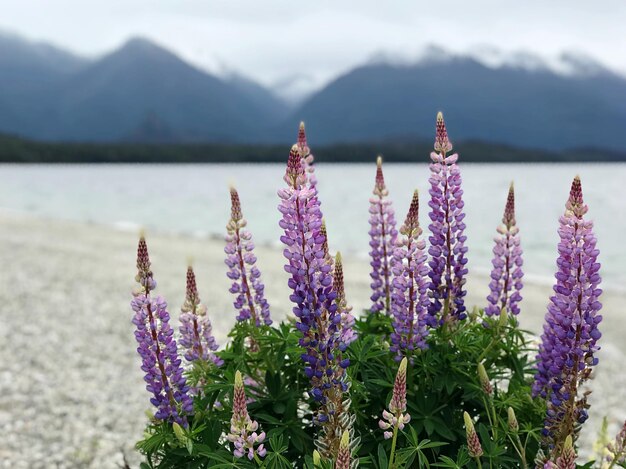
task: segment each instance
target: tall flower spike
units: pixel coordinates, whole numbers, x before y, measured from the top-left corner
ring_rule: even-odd
[[[307,143],[304,122],[301,122],[298,131],[297,148],[301,158],[302,164],[308,184],[313,187],[318,183],[314,171],[314,157]]]
[[[335,469],[351,469],[351,463],[350,438],[349,433],[346,429],[343,433],[341,437],[339,448],[335,464]]]
[[[137,351],[143,360],[141,368],[145,373],[146,389],[154,395],[150,401],[157,409],[153,417],[159,420],[174,422],[184,427],[188,426],[185,414],[193,413],[193,403],[188,393],[189,388],[183,375],[183,370],[177,349],[177,344],[173,337],[174,332],[169,323],[170,318],[165,300],[159,296],[153,298],[149,293],[157,287],[150,269],[150,261],[145,239],[142,235],[138,244],[137,263],[138,272],[136,279],[140,288],[134,292],[131,304],[134,314],[132,322],[136,326],[135,337],[138,343]]]
[[[370,298],[372,303],[369,311],[374,312],[383,311],[387,314],[391,314],[391,270],[393,263],[393,251],[397,236],[396,223],[391,201],[385,183],[382,168],[382,157],[378,156],[377,161],[377,169],[373,193],[374,197],[370,198],[370,205],[369,209],[370,217],[369,221],[370,225],[370,263],[372,270],[370,274],[372,294]]]
[[[425,241],[419,238],[422,232],[418,221],[419,203],[418,191],[416,189],[405,222],[400,229],[400,235],[396,241],[396,246],[393,252],[392,310],[394,331],[391,335],[392,344],[390,350],[395,354],[398,361],[404,356],[413,354],[417,349],[423,349],[427,347],[425,340],[428,334],[427,323],[428,294],[427,290],[428,284],[426,276],[428,272],[426,262]]]
[[[341,253],[337,252],[334,263],[333,284],[336,294],[337,313],[341,316],[340,338],[339,349],[344,352],[348,346],[357,338],[357,333],[353,328],[356,320],[352,314],[352,307],[347,304],[345,293],[344,282],[343,267]]]
[[[392,397],[389,404],[389,410],[383,410],[383,419],[379,420],[379,426],[384,432],[385,439],[390,439],[393,435],[393,429],[397,427],[399,430],[403,430],[406,423],[410,422],[410,413],[405,413],[407,404],[406,391],[407,361],[406,356],[401,362],[395,379]]]
[[[294,145],[291,150],[284,179],[287,183],[287,187],[278,191],[280,202],[278,208],[282,215],[279,225],[284,231],[281,240],[285,246],[284,255],[287,261],[285,269],[290,276],[288,285],[292,292],[290,299],[294,303],[293,312],[296,317],[296,326],[302,335],[298,343],[305,350],[301,357],[305,365],[305,374],[311,381],[310,394],[319,405],[315,417],[315,422],[324,426],[324,432],[331,440],[326,443],[324,448],[318,448],[324,457],[335,457],[338,444],[338,434],[334,425],[339,422],[344,400],[342,394],[348,390],[345,369],[349,364],[349,360],[343,357],[339,348],[340,340],[341,315],[337,313],[336,294],[334,290],[330,264],[325,261],[324,248],[325,236],[321,233],[322,215],[316,190],[307,183],[298,147]]]
[[[223,365],[223,360],[217,356],[214,352],[218,349],[218,345],[212,333],[212,325],[210,320],[207,315],[207,311],[206,307],[200,300],[197,289],[195,274],[192,267],[190,265],[187,270],[186,285],[186,298],[181,310],[180,323],[180,344],[185,352],[184,357],[189,362],[193,362],[197,360],[209,361],[218,366]]]
[[[256,457],[254,456],[263,457],[267,454],[263,444],[265,437],[265,432],[257,433],[258,427],[258,422],[251,419],[248,413],[244,385],[241,373],[237,370],[235,375],[235,379],[233,395],[233,411],[230,432],[226,437],[234,446],[233,454],[239,458],[246,455],[250,461]]]
[[[226,245],[224,250],[226,254],[225,262],[228,267],[227,277],[233,281],[229,291],[235,296],[234,306],[239,313],[237,317],[237,321],[250,321],[257,326],[263,324],[269,325],[273,322],[270,317],[270,307],[264,295],[264,285],[261,280],[261,274],[256,264],[257,259],[253,252],[254,246],[251,233],[245,229],[247,223],[242,214],[241,205],[238,193],[235,188],[231,186],[230,190],[231,202],[231,218],[226,226],[227,232],[225,237]]]
[[[497,229],[498,235],[495,239],[495,245],[493,249],[494,257],[492,263],[493,267],[490,284],[490,293],[487,299],[489,304],[485,309],[486,314],[490,316],[499,315],[503,308],[510,314],[516,315],[520,313],[519,303],[522,298],[520,292],[523,286],[522,279],[523,275],[522,268],[522,252],[519,235],[519,230],[516,225],[514,203],[514,190],[513,183],[511,183],[501,225]]]
[[[429,306],[429,323],[433,327],[446,323],[453,323],[466,317],[466,308],[464,303],[467,268],[467,252],[463,206],[464,208],[461,174],[457,164],[458,154],[445,155],[453,149],[448,137],[442,113],[438,113],[436,128],[435,151],[431,153],[430,201],[429,205],[432,210],[429,214],[431,222],[429,226],[431,232],[429,253],[431,257],[429,264],[430,290],[431,302]]]
[[[556,281],[546,316],[537,359],[537,371],[532,394],[546,399],[548,407],[543,434],[547,448],[562,447],[566,437],[571,435],[575,440],[581,424],[587,420],[587,392],[579,397],[579,388],[590,377],[592,369],[599,361],[594,355],[599,348],[597,342],[601,335],[597,327],[603,318],[598,313],[602,306],[599,300],[602,291],[598,287],[601,280],[599,273],[600,265],[597,261],[598,252],[592,222],[584,218],[588,208],[583,200],[580,180],[578,176],[573,181],[565,212],[560,218]]]
[[[480,458],[483,454],[482,447],[478,436],[475,430],[473,422],[470,416],[467,412],[464,412],[464,420],[466,432],[466,436],[469,456],[473,458]]]

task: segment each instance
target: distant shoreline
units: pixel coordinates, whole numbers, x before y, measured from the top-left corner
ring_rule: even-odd
[[[239,144],[217,143],[138,143],[130,142],[108,143],[46,142],[34,141],[12,136],[0,136],[0,163],[45,163],[54,164],[83,163],[260,163],[285,162],[290,144]],[[454,148],[462,154],[464,163],[517,163],[626,162],[626,152],[596,148],[581,148],[557,151],[514,147],[508,145],[478,141],[460,141]],[[432,142],[383,142],[343,143],[313,146],[313,152],[319,160],[328,163],[360,163],[371,162],[381,153],[387,163],[415,162],[418,155],[428,155],[432,149]]]

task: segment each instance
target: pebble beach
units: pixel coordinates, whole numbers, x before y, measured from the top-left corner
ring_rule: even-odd
[[[118,468],[127,460],[131,467],[138,467],[140,459],[133,447],[141,437],[150,403],[144,387],[131,321],[130,292],[134,285],[137,233],[99,225],[37,218],[13,212],[0,212],[0,460],[0,468]],[[148,233],[147,237],[158,293],[167,298],[175,327],[184,297],[185,271],[190,257],[196,271],[200,295],[207,306],[218,342],[223,345],[235,318],[224,265],[223,242],[218,239]],[[588,454],[603,416],[609,416],[610,435],[626,417],[626,293],[607,290],[603,296],[603,315],[600,360],[592,386],[590,421],[585,427],[581,441],[583,454]],[[256,252],[274,319],[282,319],[290,310],[281,248],[258,245]],[[367,307],[369,294],[369,267],[364,259],[344,255],[347,298],[357,312]],[[550,285],[527,283],[523,290],[521,326],[536,333],[540,331],[551,289]],[[487,278],[470,275],[468,305],[482,305],[487,294]]]

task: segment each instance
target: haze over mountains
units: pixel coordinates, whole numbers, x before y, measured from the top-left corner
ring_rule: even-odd
[[[43,141],[279,143],[292,143],[299,120],[305,120],[312,140],[320,145],[341,142],[412,141],[431,139],[436,111],[444,110],[453,139],[495,142],[517,146],[558,150],[574,147],[592,147],[622,150],[626,147],[626,79],[585,57],[564,54],[558,71],[530,55],[493,59],[451,55],[435,48],[416,61],[398,61],[386,57],[349,70],[296,105],[277,97],[281,94],[238,75],[218,77],[187,63],[164,48],[143,39],[132,39],[119,49],[96,60],[88,60],[48,45],[31,43],[14,36],[0,35],[0,131]]]

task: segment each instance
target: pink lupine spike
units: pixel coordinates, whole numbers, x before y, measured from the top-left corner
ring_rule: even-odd
[[[350,441],[349,433],[346,429],[342,435],[339,446],[339,448],[335,464],[335,469],[350,469],[351,467]]]
[[[436,119],[436,135],[435,144],[434,148],[436,152],[443,153],[444,155],[449,152],[453,149],[452,143],[449,141],[446,127],[442,112],[438,112]]]
[[[352,307],[347,304],[344,285],[343,267],[341,253],[337,252],[334,263],[333,287],[336,293],[337,312],[341,317],[339,333],[340,337],[339,350],[344,351],[353,342],[357,339],[357,333],[353,328],[355,324],[355,319],[352,313]]]
[[[297,138],[298,145],[301,149],[308,147],[307,142],[305,130],[305,126],[304,122],[301,122],[299,126],[298,135],[298,140]]]
[[[511,182],[508,193],[507,200],[503,217],[502,222],[509,228],[514,225],[515,225],[516,221],[515,216],[515,203],[514,186],[513,182]]]
[[[374,312],[384,311],[387,315],[391,314],[391,271],[394,261],[393,252],[397,237],[396,222],[388,190],[385,185],[382,167],[382,157],[378,156],[377,161],[377,168],[373,193],[374,197],[370,198],[370,205],[369,209],[370,217],[369,221],[370,227],[370,264],[372,268],[370,275],[372,281],[370,285],[372,290],[371,298],[372,304],[369,311]]]
[[[270,307],[264,295],[265,287],[261,280],[261,273],[256,264],[257,259],[254,253],[254,244],[252,240],[252,235],[246,228],[247,222],[243,216],[239,196],[235,188],[231,186],[230,190],[231,202],[231,218],[226,227],[227,232],[225,237],[226,245],[224,250],[226,254],[225,262],[228,267],[227,277],[233,282],[229,291],[235,296],[234,307],[238,312],[237,321],[244,321],[250,320],[252,324],[259,326],[263,323],[267,325],[272,323],[270,316]]]
[[[475,430],[473,422],[470,416],[467,412],[464,412],[464,419],[466,431],[467,444],[468,448],[468,455],[473,458],[480,458],[483,454],[483,450],[478,436]]]
[[[409,365],[405,356],[401,362],[395,379],[392,396],[388,407],[389,411],[385,410],[382,415],[383,419],[379,420],[379,426],[384,432],[385,439],[391,438],[395,429],[403,430],[406,423],[410,422],[411,417],[409,413],[405,413],[407,404],[406,389],[407,365]]]
[[[244,383],[241,373],[237,370],[235,376],[235,380],[233,392],[233,412],[231,422],[230,432],[227,436],[227,440],[234,444],[234,448],[233,453],[235,457],[239,457],[247,456],[249,460],[253,460],[256,456],[263,457],[267,454],[263,444],[265,437],[265,432],[257,433],[259,425],[257,421],[252,420],[248,414]]]

